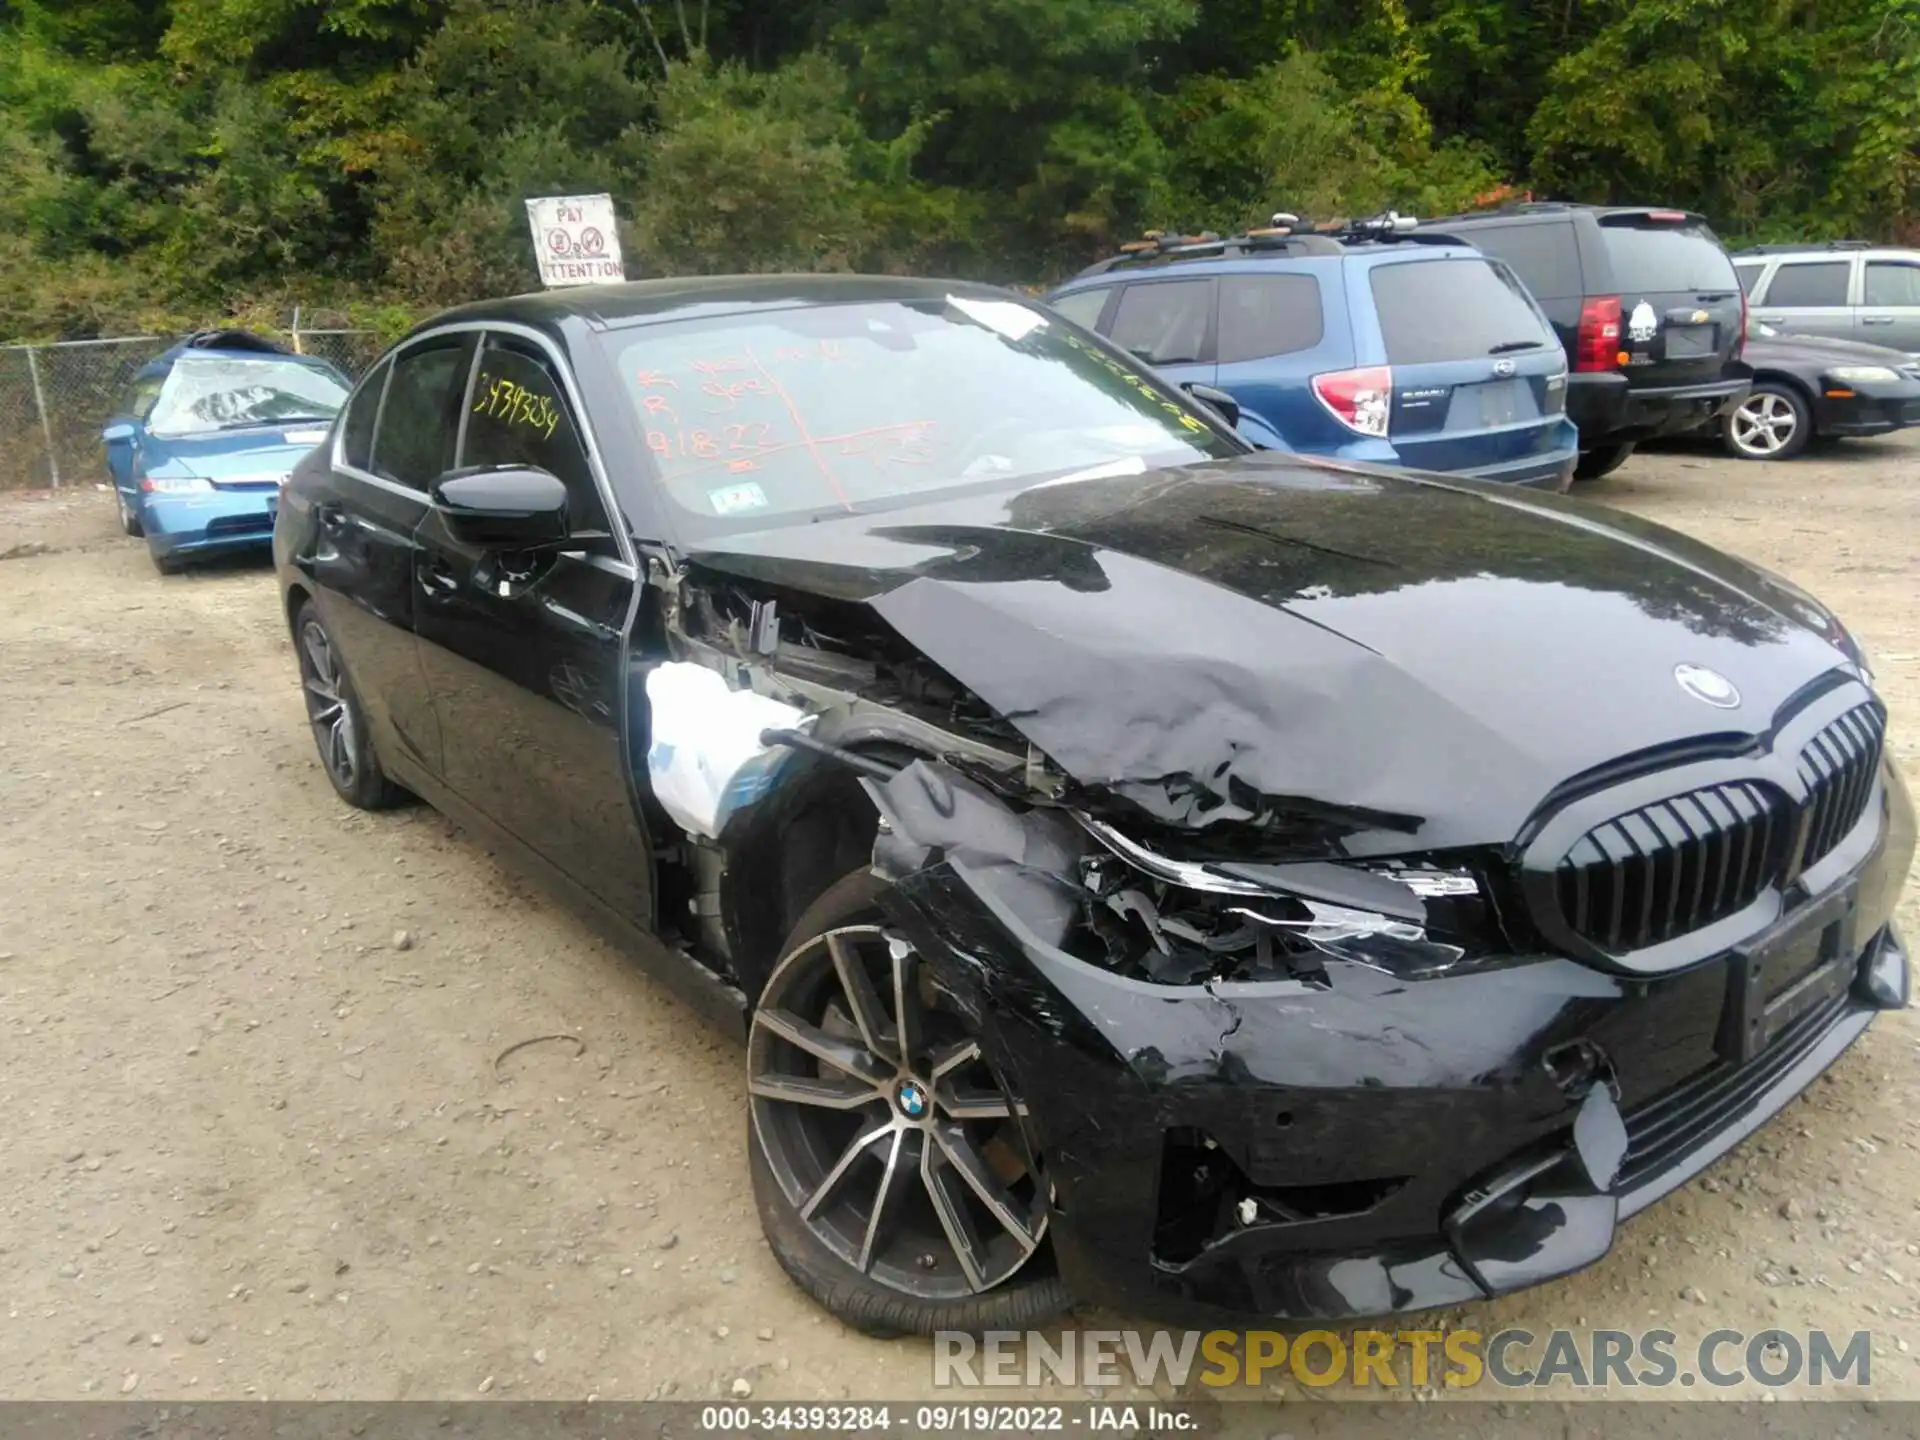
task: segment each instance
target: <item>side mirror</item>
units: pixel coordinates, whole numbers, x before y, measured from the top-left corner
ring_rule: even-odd
[[[1237,401],[1228,393],[1215,387],[1191,381],[1181,386],[1192,398],[1219,414],[1231,429],[1239,424],[1241,410]]]
[[[136,427],[132,422],[116,421],[105,426],[100,434],[103,442],[110,444],[133,441],[136,433]]]
[[[435,508],[456,538],[488,550],[527,550],[558,543],[568,539],[568,496],[564,484],[550,472],[530,467],[504,466],[448,472],[431,483],[429,492]]]

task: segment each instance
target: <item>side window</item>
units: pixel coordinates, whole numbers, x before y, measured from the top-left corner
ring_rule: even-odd
[[[380,477],[423,491],[452,465],[470,352],[464,336],[441,341],[429,341],[398,356],[393,362],[369,468]]]
[[[1152,364],[1172,364],[1202,360],[1212,298],[1211,280],[1187,280],[1132,284],[1122,292],[1109,338]]]
[[[342,425],[342,460],[346,465],[365,471],[369,468],[373,443],[374,426],[378,415],[380,399],[387,380],[389,366],[383,360],[364,380],[347,407]]]
[[[1324,325],[1319,281],[1308,274],[1228,275],[1220,280],[1217,358],[1223,364],[1294,353],[1315,347],[1323,337]]]
[[[575,530],[608,529],[606,513],[591,470],[587,452],[550,359],[515,340],[489,335],[482,352],[467,415],[466,434],[460,460],[461,467],[515,465],[541,468],[561,479],[569,492],[569,526]]]
[[[1896,261],[1869,261],[1866,266],[1865,285],[1865,304],[1871,306],[1900,307],[1920,307],[1920,264]]]
[[[1111,286],[1080,291],[1061,297],[1052,303],[1052,308],[1072,322],[1088,330],[1094,330],[1111,292]]]
[[[1743,291],[1750,296],[1765,267],[1765,262],[1748,262],[1746,263],[1737,263],[1735,268]]]
[[[1503,259],[1537,300],[1551,300],[1583,295],[1584,281],[1579,261],[1577,237],[1570,223],[1559,221],[1541,221],[1516,225],[1471,227],[1462,232],[1461,237],[1484,253]]]
[[[1773,307],[1821,307],[1844,306],[1846,302],[1851,261],[1824,261],[1808,263],[1784,263],[1777,268],[1768,288],[1765,303]]]
[[[125,412],[136,419],[145,420],[154,407],[165,382],[165,375],[137,378],[131,386],[125,402]]]

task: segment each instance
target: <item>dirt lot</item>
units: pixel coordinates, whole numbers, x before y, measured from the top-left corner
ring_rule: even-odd
[[[850,1336],[791,1290],[762,1246],[743,1170],[742,1057],[570,917],[504,874],[474,842],[425,808],[370,818],[339,805],[316,765],[268,572],[248,567],[160,580],[139,543],[118,536],[105,493],[0,496],[0,1103],[12,1133],[0,1179],[0,1396],[710,1398],[746,1377],[757,1397],[919,1397],[932,1392],[929,1348]],[[1440,1318],[1455,1327],[1675,1327],[1686,1341],[1719,1327],[1873,1330],[1875,1393],[1920,1398],[1920,1154],[1915,1153],[1919,1023],[1911,1013],[1886,1019],[1806,1098],[1707,1176],[1625,1228],[1608,1260],[1570,1281]],[[1901,761],[1920,769],[1920,442],[1863,444],[1783,466],[1740,465],[1697,452],[1644,455],[1590,493],[1781,569],[1831,602],[1875,652]],[[542,1042],[495,1061],[514,1042],[567,1033],[585,1046]],[[1902,909],[1909,935],[1920,934],[1919,887]]]

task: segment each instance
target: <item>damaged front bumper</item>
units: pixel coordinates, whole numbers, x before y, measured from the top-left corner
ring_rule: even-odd
[[[874,864],[892,883],[893,920],[911,935],[940,982],[974,1018],[984,1051],[1018,1101],[1050,1190],[1053,1246],[1064,1278],[1079,1299],[1175,1320],[1358,1318],[1476,1301],[1568,1273],[1606,1254],[1618,1222],[1686,1181],[1775,1114],[1862,1033],[1876,1012],[1908,1003],[1908,963],[1889,916],[1912,846],[1911,812],[1887,818],[1871,851],[1849,876],[1732,955],[1663,978],[1619,977],[1556,955],[1514,957],[1496,967],[1409,981],[1363,963],[1328,962],[1320,979],[1159,985],[1094,965],[1062,948],[1069,907],[1057,834],[965,789],[940,785],[931,811],[906,794],[918,766],[872,791],[884,817]],[[1801,966],[1814,936],[1820,964]]]

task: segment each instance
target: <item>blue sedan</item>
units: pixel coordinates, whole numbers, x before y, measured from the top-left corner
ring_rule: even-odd
[[[250,549],[265,553],[269,547],[281,483],[292,466],[326,437],[351,384],[335,367],[321,360],[290,354],[253,335],[228,331],[193,336],[168,350],[137,372],[121,409],[101,432],[122,526],[128,535],[145,538],[157,568],[167,574],[192,561]]]

